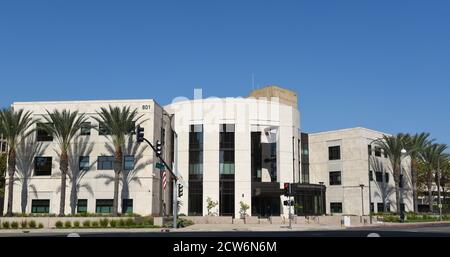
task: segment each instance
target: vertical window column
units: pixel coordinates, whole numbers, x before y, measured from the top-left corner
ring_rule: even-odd
[[[219,208],[221,216],[234,216],[235,203],[235,134],[235,124],[220,124],[220,141],[219,152],[220,156],[219,173],[219,190],[220,194],[219,199]]]
[[[193,216],[202,216],[203,214],[203,159],[203,125],[190,125],[189,140],[189,176],[188,209],[188,215]]]

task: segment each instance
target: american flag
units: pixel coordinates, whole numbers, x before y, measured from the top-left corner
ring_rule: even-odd
[[[167,179],[166,172],[164,169],[163,173],[162,177],[163,175],[163,189],[166,190],[167,184]]]

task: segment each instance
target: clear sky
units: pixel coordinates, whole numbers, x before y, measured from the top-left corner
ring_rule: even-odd
[[[450,1],[446,0],[229,0],[96,1],[92,0],[55,1],[35,0],[1,0],[0,5],[0,105],[4,107],[16,101],[153,98],[163,105],[170,103],[175,96],[193,97],[193,88],[202,88],[205,96],[246,96],[252,88],[252,73],[256,87],[275,84],[298,91],[303,130],[312,132],[358,126],[362,126],[390,133],[428,131],[441,142],[450,144],[450,119],[448,102],[450,98]]]

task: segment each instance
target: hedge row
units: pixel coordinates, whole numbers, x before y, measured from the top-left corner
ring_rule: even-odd
[[[37,222],[33,220],[27,221],[24,220],[20,222],[21,223],[14,221],[13,222],[5,221],[1,222],[1,228],[4,229],[35,229],[39,228],[40,229],[44,228],[44,225],[41,223],[38,224]]]

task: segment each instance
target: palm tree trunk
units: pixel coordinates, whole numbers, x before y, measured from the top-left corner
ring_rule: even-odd
[[[114,169],[115,173],[114,184],[114,194],[113,207],[113,211],[112,215],[115,217],[118,216],[118,208],[119,194],[119,190],[120,176],[122,169],[122,150],[120,147],[116,150],[115,157],[115,162]]]
[[[433,203],[432,186],[432,171],[428,172],[427,179],[428,198],[429,206],[429,211],[432,212],[433,212]]]
[[[16,154],[15,149],[10,149],[8,156],[8,174],[9,178],[8,183],[8,195],[7,212],[7,216],[9,216],[9,217],[13,216],[13,194],[14,178],[16,162]]]
[[[66,182],[68,167],[68,157],[67,152],[63,151],[61,154],[60,161],[61,181],[61,190],[60,201],[59,216],[64,216],[65,214],[65,210],[66,190]]]
[[[72,175],[71,188],[70,198],[71,204],[70,202],[71,210],[71,214],[74,215],[75,215],[76,211],[77,201],[78,199],[77,194],[76,179],[75,174]]]

